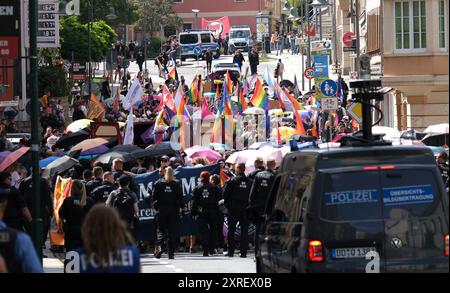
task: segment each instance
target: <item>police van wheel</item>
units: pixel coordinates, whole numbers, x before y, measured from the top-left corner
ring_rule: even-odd
[[[181,61],[183,62],[186,61],[186,57],[181,57]]]

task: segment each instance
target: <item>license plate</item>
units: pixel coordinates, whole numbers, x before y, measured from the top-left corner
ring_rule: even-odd
[[[376,247],[357,247],[353,248],[339,248],[333,249],[331,250],[331,254],[332,258],[336,259],[349,258],[365,258],[365,256],[368,252],[372,251],[376,251]]]

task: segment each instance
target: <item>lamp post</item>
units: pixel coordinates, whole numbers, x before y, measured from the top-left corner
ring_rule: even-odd
[[[110,71],[111,89],[111,97],[115,96],[114,95],[113,80],[112,82],[113,74],[113,63],[114,65],[113,58],[113,51],[111,47],[110,52]],[[109,12],[106,16],[107,19],[112,21],[116,19],[117,19],[118,16],[116,15],[114,7],[110,7]],[[106,64],[106,59],[105,62]]]
[[[195,18],[195,29],[198,29],[198,13],[201,11],[198,9],[192,9],[193,14],[194,12]]]
[[[88,99],[90,99],[92,92],[91,80],[92,80],[91,56],[92,39],[91,34],[91,30],[93,15],[93,5],[92,0],[91,0],[89,1],[88,2],[88,66],[89,64],[88,73]]]

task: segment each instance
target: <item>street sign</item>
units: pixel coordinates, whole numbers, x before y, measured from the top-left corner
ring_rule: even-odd
[[[338,98],[336,97],[331,97],[329,98],[323,98],[320,100],[322,109],[324,111],[337,110],[338,108]]]
[[[337,83],[330,79],[329,79],[321,83],[321,90],[322,94],[328,97],[331,97],[336,96],[337,90],[338,90],[338,86]]]
[[[86,78],[86,63],[84,62],[73,62],[72,67],[72,80],[85,80]]]
[[[353,80],[354,79],[358,78],[358,72],[354,71],[352,71],[350,72],[350,76]]]
[[[352,32],[348,32],[343,35],[342,40],[344,44],[344,45],[349,47],[352,46],[353,42],[353,38],[355,34]]]
[[[194,53],[197,57],[201,55],[202,53],[202,49],[199,47],[195,47],[193,51],[194,51]]]
[[[315,41],[311,42],[311,54],[312,56],[323,55],[331,55],[332,53],[332,45],[330,41],[318,40],[320,41]]]
[[[319,56],[314,56],[314,78],[322,77],[323,78],[328,78],[329,74],[328,69],[329,69],[328,56],[326,55],[317,55]]]
[[[347,112],[349,116],[353,118],[358,124],[362,124],[362,104],[360,103],[351,103],[347,108]]]
[[[352,47],[354,46],[350,47],[343,47],[343,52],[356,52],[356,47]]]
[[[19,103],[19,101],[17,100],[0,100],[0,107],[18,107]]]
[[[305,69],[304,74],[307,79],[311,79],[314,78],[314,69],[313,67],[309,67]]]

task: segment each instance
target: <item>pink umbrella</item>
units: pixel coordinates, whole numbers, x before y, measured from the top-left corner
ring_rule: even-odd
[[[16,161],[26,153],[27,153],[30,148],[31,147],[22,147],[8,155],[0,164],[0,171],[3,171],[12,164]]]
[[[193,159],[199,157],[206,158],[211,163],[215,163],[221,159],[223,159],[222,158],[221,154],[213,150],[205,148],[206,149],[200,149],[193,152],[189,155],[187,156],[191,159]]]

